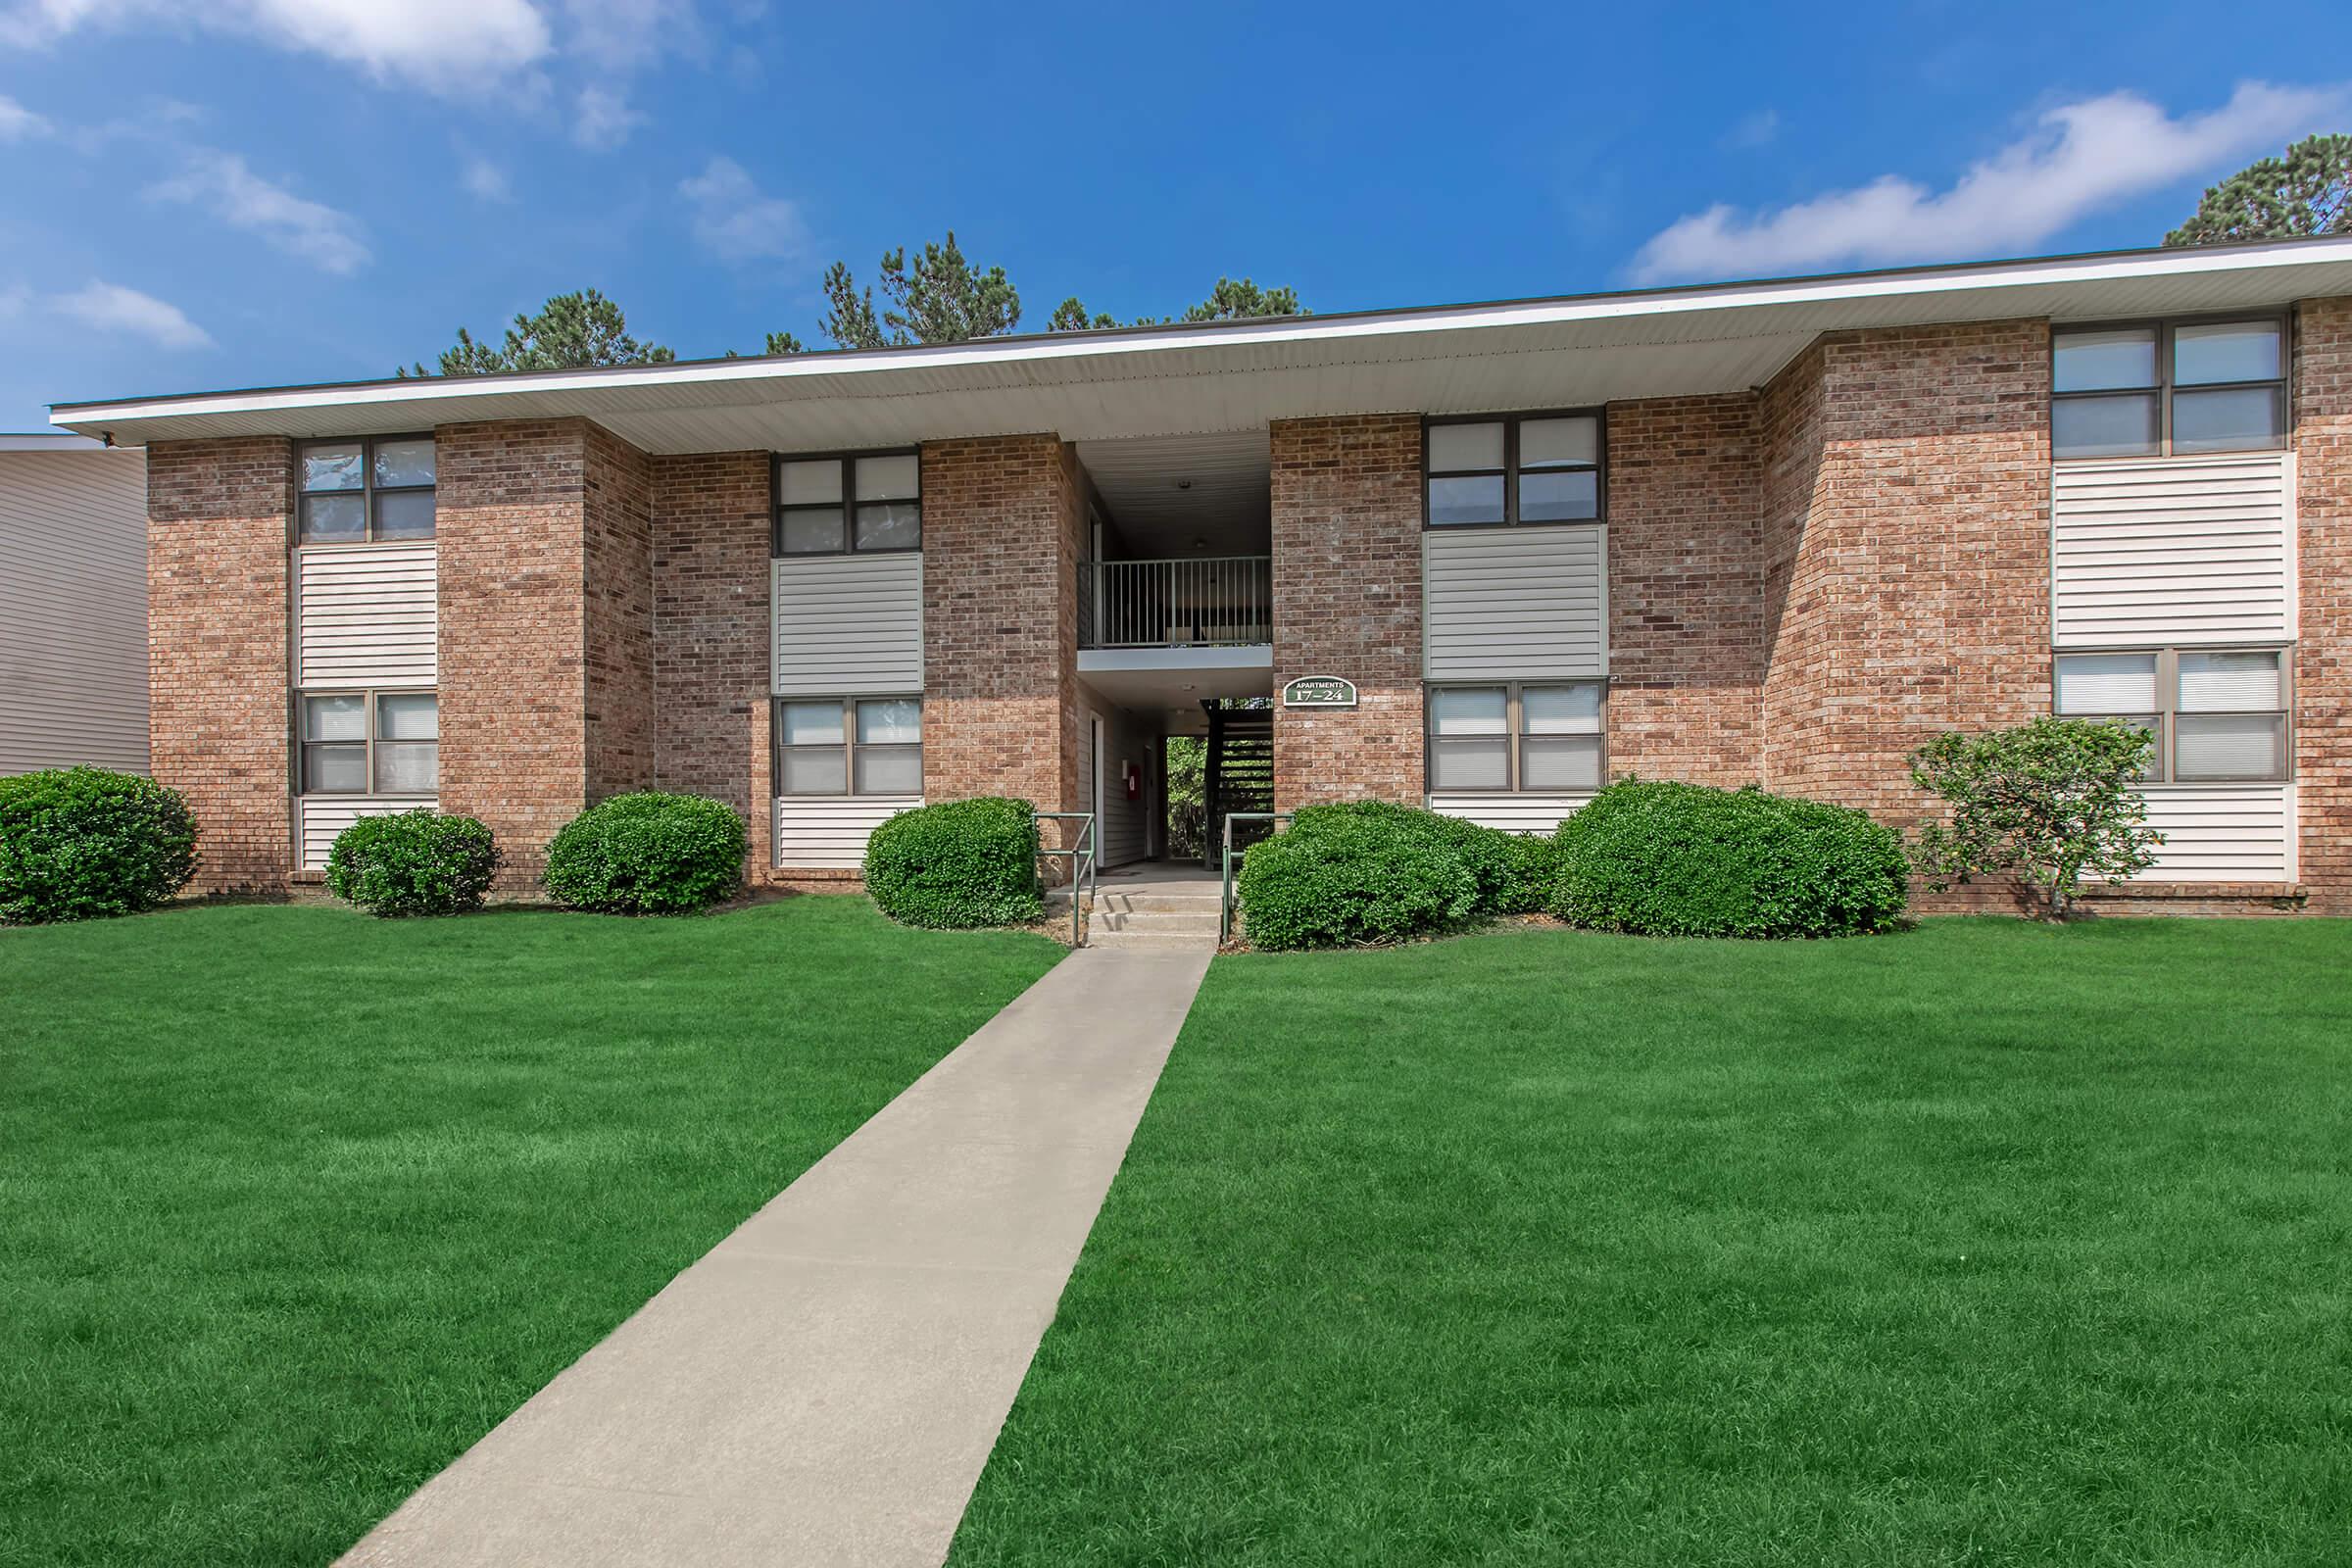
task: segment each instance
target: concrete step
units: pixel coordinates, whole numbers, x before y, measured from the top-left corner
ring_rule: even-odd
[[[1177,911],[1098,909],[1091,915],[1090,926],[1095,931],[1163,932],[1173,934],[1207,934],[1213,937],[1219,926],[1219,911],[1212,906],[1206,908]]]
[[[1213,927],[1203,933],[1152,930],[1108,930],[1098,927],[1089,933],[1087,946],[1094,948],[1178,952],[1209,952],[1216,947],[1216,934]]]
[[[1220,896],[1212,886],[1204,892],[1131,892],[1102,889],[1084,906],[1106,911],[1131,912],[1162,911],[1174,913],[1206,910],[1214,913],[1220,906]],[[1070,895],[1066,889],[1049,892],[1046,896],[1047,908],[1067,914],[1070,906]]]

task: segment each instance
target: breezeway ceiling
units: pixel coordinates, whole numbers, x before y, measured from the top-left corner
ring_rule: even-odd
[[[1130,557],[1151,559],[1263,553],[1269,537],[1271,462],[1268,431],[1260,427],[1208,434],[1078,441],[1078,457],[1094,482]]]

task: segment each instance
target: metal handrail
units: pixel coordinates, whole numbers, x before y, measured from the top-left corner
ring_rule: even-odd
[[[1233,812],[1223,818],[1219,946],[1231,938],[1234,901],[1233,846],[1233,825],[1236,821],[1283,823],[1293,820],[1294,812]]]
[[[1269,555],[1082,562],[1079,601],[1079,646],[1091,649],[1206,646],[1250,646],[1271,640],[1271,559]]]
[[[1062,856],[1071,857],[1072,948],[1081,947],[1079,884],[1083,872],[1087,899],[1091,905],[1099,885],[1097,858],[1094,842],[1096,815],[1091,812],[1049,812],[1033,810],[1033,823],[1045,820],[1077,820],[1083,823],[1076,845],[1066,849],[1046,847],[1041,839],[1039,852],[1040,858]]]

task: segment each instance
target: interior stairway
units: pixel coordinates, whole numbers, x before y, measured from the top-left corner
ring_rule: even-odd
[[[1206,703],[1209,732],[1203,777],[1205,831],[1203,862],[1211,870],[1221,869],[1223,820],[1228,813],[1270,813],[1274,808],[1273,711],[1267,707],[1243,708]],[[1234,842],[1237,851],[1268,835],[1272,827],[1268,822],[1236,824]]]

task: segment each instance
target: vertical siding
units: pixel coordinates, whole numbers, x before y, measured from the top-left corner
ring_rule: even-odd
[[[781,869],[860,869],[871,831],[895,814],[923,805],[921,796],[791,797],[774,799],[774,864]]]
[[[149,768],[145,461],[143,452],[92,450],[0,451],[0,775],[83,764],[144,773]]]
[[[1549,836],[1566,817],[1592,799],[1590,792],[1555,795],[1456,792],[1430,795],[1427,808],[1505,831]]]
[[[297,553],[295,577],[296,685],[310,690],[338,686],[433,686],[437,679],[437,550],[427,543],[305,548]]]
[[[923,688],[922,557],[915,553],[776,559],[771,564],[773,693],[780,695],[842,695],[920,692]]]
[[[362,817],[387,814],[423,808],[437,809],[437,797],[430,795],[412,796],[306,796],[297,801],[301,868],[315,870],[324,868],[335,836]]]
[[[2059,648],[2139,643],[2188,644],[2289,639],[2294,635],[2294,476],[2290,453],[2060,463],[2054,467],[2052,561],[2054,637]]]
[[[1598,524],[1426,531],[1423,535],[1425,675],[1430,681],[1600,676],[1606,672],[1603,529]]]

